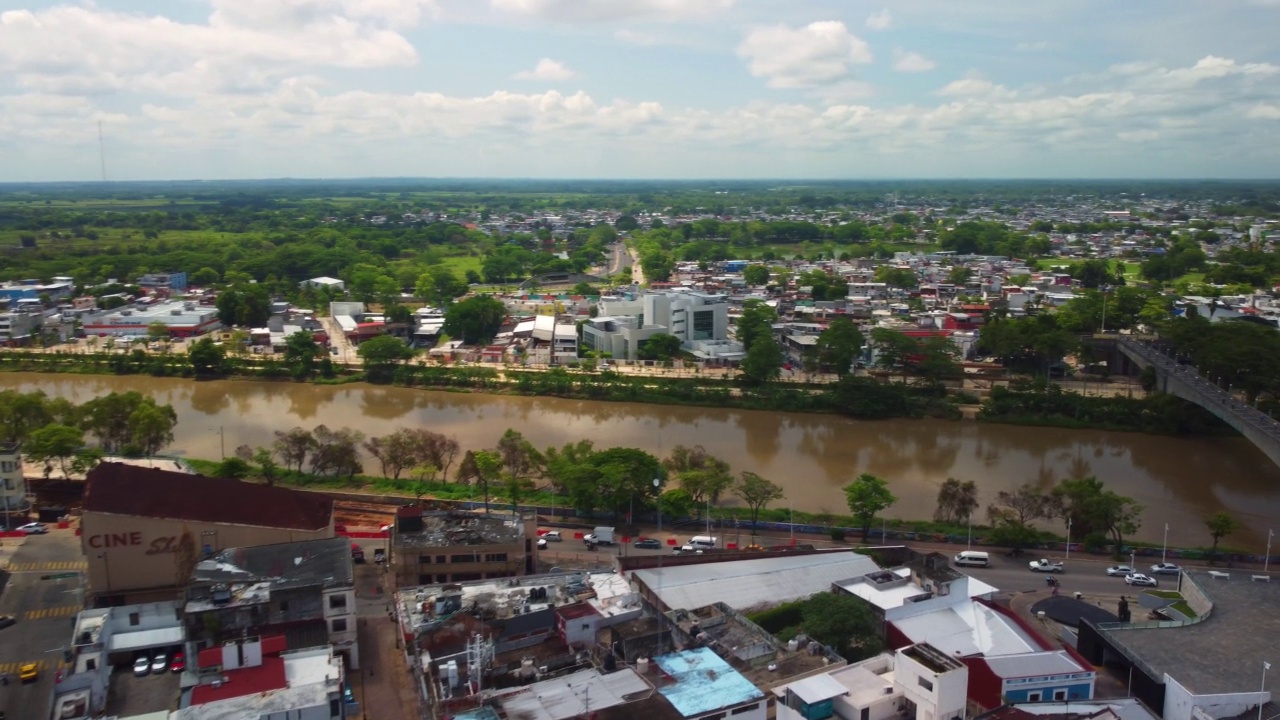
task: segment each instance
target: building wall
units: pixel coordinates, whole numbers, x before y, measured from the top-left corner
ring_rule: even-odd
[[[391,562],[394,568],[398,587],[526,575],[526,547],[532,543],[528,539],[512,544],[474,545],[447,547],[422,547],[410,545],[395,546]]]
[[[359,656],[357,642],[357,629],[356,598],[354,588],[332,589],[323,593],[323,615],[328,633],[329,642],[338,651],[349,655],[351,669],[359,669]]]
[[[895,693],[881,696],[874,702],[866,706],[868,714],[867,720],[888,720],[898,715],[898,706],[902,696]],[[864,708],[859,708],[851,702],[847,696],[835,698],[834,706],[835,711],[843,717],[854,718],[861,718],[861,713]]]
[[[899,651],[895,654],[894,675],[895,686],[917,707],[917,720],[948,720],[965,717],[968,694],[968,668],[962,667],[940,673],[934,671]]]
[[[3,512],[7,509],[10,513],[27,511],[28,506],[26,495],[26,486],[20,452],[20,446],[15,443],[0,444],[0,525],[4,522]],[[23,523],[13,522],[19,518],[10,516],[10,522],[15,525]]]
[[[1248,711],[1257,711],[1260,703],[1265,703],[1270,699],[1271,693],[1259,691],[1211,695],[1194,695],[1169,675],[1165,673],[1164,678],[1166,689],[1163,711],[1161,715],[1164,720],[1193,720],[1193,712],[1197,707],[1210,717],[1225,718],[1239,716]]]
[[[206,551],[216,551],[228,547],[245,547],[334,537],[332,526],[314,531],[199,522],[91,512],[84,512],[81,523],[81,545],[88,564],[89,583],[93,593],[114,595],[147,589],[174,588],[185,585],[190,566],[183,568],[184,538],[189,537],[190,556],[185,562],[191,563],[203,556]]]
[[[1071,681],[1028,678],[1024,679],[1004,680],[1002,696],[1010,702],[1047,702],[1059,700],[1083,700],[1092,699],[1094,682],[1092,677],[1086,680]]]
[[[745,703],[739,706],[728,707],[722,708],[713,712],[691,717],[690,720],[724,720],[728,718],[735,720],[767,720],[768,716],[767,712],[769,704],[767,698],[763,698],[752,703]]]

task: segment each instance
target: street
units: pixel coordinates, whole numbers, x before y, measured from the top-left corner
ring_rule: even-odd
[[[62,654],[70,641],[75,616],[83,606],[82,585],[84,564],[78,540],[71,530],[51,529],[47,535],[36,535],[21,539],[5,538],[0,571],[0,615],[12,615],[18,622],[0,631],[0,671],[9,675],[9,685],[0,687],[0,709],[7,713],[8,720],[42,720],[47,717],[54,681],[62,663]],[[35,682],[21,683],[18,679],[19,666],[26,663],[35,663],[40,674]]]

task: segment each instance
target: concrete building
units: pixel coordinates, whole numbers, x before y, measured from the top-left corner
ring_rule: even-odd
[[[290,648],[325,643],[347,658],[348,668],[359,669],[360,661],[357,640],[355,587],[350,542],[345,537],[249,547],[227,548],[195,564],[183,609],[190,636],[207,644],[229,637],[284,635]]]
[[[1262,682],[1268,664],[1274,666],[1278,656],[1276,638],[1280,636],[1280,583],[1253,579],[1253,573],[1236,569],[1229,571],[1182,573],[1177,589],[1196,616],[1185,620],[1156,622],[1094,623],[1086,619],[1080,629],[1078,649],[1088,661],[1111,668],[1120,678],[1126,678],[1131,694],[1159,712],[1165,720],[1216,720],[1241,716],[1273,718],[1280,714],[1273,691]]]
[[[71,296],[74,292],[75,284],[71,277],[54,277],[52,282],[46,284],[37,279],[29,279],[0,284],[0,300],[8,300],[12,304],[19,300],[26,299],[38,299],[43,295],[55,301]]]
[[[243,720],[249,718],[303,720],[339,720],[359,713],[348,714],[349,706],[344,697],[345,671],[341,660],[328,645],[288,651],[281,636],[252,638],[201,651],[197,657],[198,684],[191,688],[188,701],[170,716],[171,720]]]
[[[177,272],[155,273],[148,273],[139,277],[136,284],[141,287],[156,290],[182,293],[188,288],[188,276],[186,272],[179,271]]]
[[[97,335],[148,336],[150,324],[158,323],[167,326],[170,337],[195,337],[222,328],[216,307],[199,304],[193,301],[174,301],[151,304],[136,303],[128,306],[85,314],[82,319],[82,326],[86,335]]]
[[[342,280],[325,276],[322,276],[303,281],[299,285],[304,288],[327,289],[337,292],[343,292],[345,289],[345,284]]]
[[[81,545],[88,564],[88,581],[99,606],[139,600],[175,598],[187,583],[198,560],[228,547],[247,547],[334,537],[332,500],[321,495],[233,480],[103,461],[87,474],[81,523]]]
[[[833,717],[842,720],[958,720],[966,717],[968,670],[965,665],[930,645],[912,645],[852,665],[809,677],[772,689],[777,700],[776,714],[777,720],[826,720]]]
[[[76,618],[69,648],[70,660],[65,667],[63,678],[54,688],[53,717],[65,720],[99,717],[106,707],[112,670],[116,665],[128,665],[137,653],[156,651],[167,652],[181,646],[185,639],[179,603],[170,601],[88,610],[79,613]]]
[[[409,506],[397,510],[391,541],[391,564],[398,587],[510,577],[534,573],[536,525],[535,517],[450,511],[424,511],[421,507]]]
[[[44,314],[38,308],[25,308],[6,312],[0,312],[0,345],[7,344],[21,344],[30,339],[44,322]]]
[[[0,525],[6,529],[21,524],[25,524],[25,518],[19,523],[13,521],[24,517],[30,507],[21,454],[21,446],[17,443],[0,443]]]
[[[717,720],[731,716],[740,720],[766,720],[769,702],[764,694],[711,649],[703,647],[684,650],[654,657],[651,663],[663,672],[662,683],[658,685],[658,692],[682,717],[691,720]]]
[[[640,343],[657,334],[670,334],[679,338],[683,348],[697,355],[709,358],[741,355],[741,345],[727,342],[729,325],[727,296],[679,290],[647,294],[637,299],[605,297],[600,298],[598,316],[583,325],[582,349],[608,352],[616,359],[637,360]]]

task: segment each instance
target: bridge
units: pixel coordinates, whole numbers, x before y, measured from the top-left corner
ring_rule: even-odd
[[[1157,376],[1157,389],[1201,406],[1239,432],[1261,450],[1280,467],[1280,423],[1203,378],[1193,367],[1180,364],[1173,358],[1144,341],[1124,336],[1106,335],[1097,337],[1098,340],[1115,342],[1116,349],[1132,362],[1142,368],[1153,367]]]

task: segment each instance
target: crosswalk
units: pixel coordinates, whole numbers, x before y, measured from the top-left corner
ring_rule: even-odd
[[[60,606],[62,607],[44,608],[25,612],[23,617],[27,620],[35,620],[49,618],[68,617],[77,614],[82,608],[78,606]]]
[[[21,666],[33,661],[39,672],[52,671],[60,667],[61,663],[55,660],[45,659],[31,661],[23,661],[4,663],[0,663],[0,674],[9,674],[13,680],[17,679]]]
[[[45,562],[8,562],[3,565],[3,569],[8,572],[56,571],[77,571],[87,569],[87,562],[83,560],[77,561]]]

